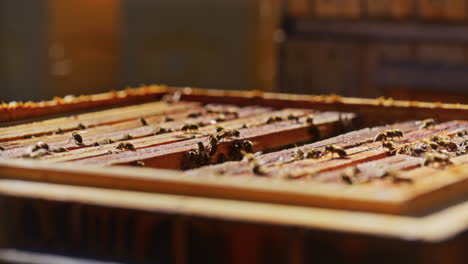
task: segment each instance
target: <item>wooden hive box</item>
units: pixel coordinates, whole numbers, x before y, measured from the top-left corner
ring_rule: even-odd
[[[2,197],[2,209],[10,213],[3,227],[11,227],[1,244],[7,245],[29,223],[22,221],[32,209],[41,223],[35,239],[27,236],[19,244],[43,239],[59,226],[54,224],[60,214],[60,204],[78,204],[100,208],[120,208],[130,216],[133,211],[156,213],[160,215],[190,215],[196,217],[262,224],[349,232],[424,241],[442,241],[466,229],[465,203],[451,204],[464,200],[468,173],[466,154],[449,152],[452,165],[425,163],[423,158],[404,154],[389,157],[390,151],[382,147],[380,142],[373,142],[376,135],[388,129],[400,129],[405,132],[403,137],[392,138],[397,149],[405,144],[416,144],[434,136],[448,136],[460,146],[464,142],[468,105],[398,101],[388,98],[370,99],[264,93],[256,91],[246,92],[148,86],[141,88],[90,96],[58,98],[48,102],[4,105],[0,112],[0,118],[6,125],[0,129],[0,144],[5,150],[0,153],[0,193]],[[318,159],[297,159],[298,150],[322,149],[331,143],[346,150],[348,156],[340,159],[324,152]],[[219,137],[216,151],[211,152],[210,135],[218,136],[217,125],[228,131],[238,129],[240,136]],[[257,173],[254,164],[241,159],[245,153],[240,151],[265,153],[254,156],[267,172]],[[421,119],[433,118],[440,123],[421,128]],[[78,216],[73,206],[67,214],[70,227]],[[403,178],[388,176],[389,169],[403,170]],[[182,127],[196,122],[197,127],[182,132]],[[196,157],[198,164],[187,163],[187,157]],[[37,121],[33,124],[20,120],[33,117]],[[239,149],[248,140],[252,149]],[[74,130],[82,137],[82,141],[71,135]],[[47,144],[48,151],[39,146],[39,142]],[[382,171],[382,165],[388,163],[388,171]],[[76,229],[70,239],[82,232]],[[349,176],[349,168],[358,168]],[[109,215],[99,218],[105,223]],[[441,225],[448,221],[456,223],[452,225]],[[58,115],[53,120],[45,116]],[[155,216],[148,216],[152,224]],[[90,237],[77,239],[89,241]],[[298,172],[297,167],[305,169]]]

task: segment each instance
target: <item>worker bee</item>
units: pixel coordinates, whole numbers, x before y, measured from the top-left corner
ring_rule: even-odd
[[[447,155],[439,153],[427,153],[425,156],[425,158],[424,165],[437,164],[449,165],[453,163],[450,161],[450,157]]]
[[[235,137],[237,137],[236,138],[240,136],[240,132],[239,131],[235,129],[230,129],[232,130],[223,130],[219,131],[217,135],[216,136],[219,141],[223,139],[231,139]]]
[[[251,153],[249,153],[243,152],[244,156],[243,154],[243,161],[247,161],[245,162],[251,163],[255,161],[256,159],[255,160],[255,155]]]
[[[305,158],[308,159],[316,159],[320,158],[321,155],[322,157],[323,152],[317,149],[310,149],[305,152]]]
[[[419,143],[423,145],[424,146],[425,146],[427,152],[428,149],[435,150],[439,149],[439,145],[435,142],[428,140],[424,140]]]
[[[253,145],[252,141],[248,140],[244,140],[242,143],[243,150],[249,153],[253,152]]]
[[[300,115],[296,113],[292,113],[288,115],[287,118],[289,120],[295,120],[297,124],[298,122],[299,124]]]
[[[95,142],[91,145],[95,146],[99,146],[102,145],[98,142]]]
[[[83,139],[82,137],[78,132],[74,131],[73,131],[70,138],[68,142],[70,142],[72,140],[74,141],[76,145],[80,145],[80,147],[83,143]]]
[[[49,145],[47,143],[40,141],[36,144],[36,145],[38,149],[42,149],[49,150]]]
[[[241,126],[241,130],[242,129],[248,128],[248,127],[246,123],[242,123],[244,124]]]
[[[169,122],[174,121],[174,118],[167,116],[164,118],[164,122]]]
[[[213,119],[214,123],[223,122],[226,120],[226,116],[223,114],[218,115],[214,120]]]
[[[111,139],[109,138],[107,139],[106,139],[99,141],[99,143],[97,144],[102,145],[111,144],[115,142]]]
[[[414,180],[408,177],[403,177],[400,171],[396,170],[392,170],[390,169],[386,171],[382,177],[387,177],[391,179],[393,183],[412,183],[413,181]]]
[[[177,91],[173,93],[169,93],[165,95],[161,98],[161,101],[165,102],[169,104],[173,104],[179,102],[181,97],[181,95],[180,91]]]
[[[268,124],[275,123],[273,122],[278,122],[283,120],[283,118],[277,115],[273,115],[271,116],[267,119],[265,123]]]
[[[169,128],[165,128],[160,127],[156,128],[153,132],[153,135],[157,135],[173,132],[173,130]]]
[[[268,173],[266,169],[259,164],[258,162],[254,161],[250,163],[252,168],[253,173],[257,175],[262,176],[266,175]]]
[[[350,168],[344,169],[340,176],[342,180],[346,183],[351,185],[354,184],[358,183],[358,180],[356,176],[359,172],[359,170],[357,167],[354,167]]]
[[[58,128],[57,130],[53,132],[54,136],[56,134],[63,134],[64,132],[62,128]]]
[[[146,164],[142,161],[133,161],[129,163],[129,165],[137,167],[144,167],[145,165]]]
[[[302,149],[298,148],[297,148],[294,155],[294,160],[300,160],[304,159],[305,155],[304,151]]]
[[[225,129],[223,127],[218,125],[217,127],[216,125],[216,132],[220,132]]]
[[[5,151],[5,148],[1,146],[0,147],[0,151]]]
[[[440,140],[436,142],[438,145],[445,148],[449,151],[454,151],[458,149],[458,148],[457,144],[449,140]]]
[[[393,139],[395,137],[401,138],[405,135],[404,134],[400,129],[393,129],[392,131],[391,129],[390,135],[392,138]]]
[[[435,136],[431,138],[431,141],[436,142],[436,143],[443,140],[450,140],[450,137],[442,135],[438,135],[440,136]]]
[[[219,141],[218,140],[215,136],[211,135],[209,137],[210,150],[209,155],[212,156],[217,152],[217,146]]]
[[[313,116],[314,115],[308,115],[306,118],[306,123],[309,124],[313,124],[314,121]]]
[[[380,141],[384,141],[388,139],[387,138],[385,131],[383,131],[379,133],[374,137],[374,142]]]
[[[411,144],[407,143],[405,144],[403,144],[398,147],[395,153],[396,154],[411,154],[412,148],[411,149]]]
[[[56,148],[52,148],[51,151],[55,153],[59,153],[68,151],[68,150],[62,147],[58,147]]]
[[[395,150],[395,144],[393,142],[389,141],[386,141],[382,142],[382,148],[384,148],[389,149],[387,150],[391,152]]]
[[[197,124],[193,123],[187,123],[181,127],[181,130],[185,132],[191,132],[198,131],[199,126]]]
[[[333,154],[335,153],[338,154],[339,157],[342,158],[346,157],[347,155],[346,151],[342,148],[338,146],[332,145],[328,145],[325,147],[325,151],[331,153],[331,157],[333,158]]]
[[[419,128],[421,129],[425,129],[431,126],[437,125],[436,124],[435,120],[431,118],[432,119],[427,119],[420,121],[420,125]]]
[[[129,150],[134,151],[136,150],[133,144],[132,143],[124,142],[120,142],[116,147],[116,149],[121,150]]]
[[[238,118],[239,117],[239,113],[236,110],[232,109],[228,109],[222,113],[226,115],[231,115],[235,118]]]
[[[120,141],[129,140],[133,139],[133,136],[131,134],[127,133],[125,134],[123,135],[125,136],[121,136],[123,137],[119,139]]]
[[[457,136],[459,137],[463,137],[467,135],[468,135],[468,130],[464,129],[466,130],[464,130],[457,132]]]
[[[141,123],[143,126],[147,126],[148,124],[146,120],[144,120],[146,119],[142,117],[139,119]]]
[[[199,117],[203,115],[202,112],[193,112],[195,113],[191,113],[186,116],[189,118],[195,118]]]
[[[88,128],[86,126],[81,123],[79,123],[77,127],[77,130],[82,130]]]

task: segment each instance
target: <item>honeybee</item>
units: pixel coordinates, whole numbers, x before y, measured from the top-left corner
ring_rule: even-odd
[[[131,134],[127,133],[125,134],[124,135],[120,140],[122,141],[126,140],[130,140],[134,138],[133,137]]]
[[[215,122],[213,123],[224,122],[226,120],[226,116],[223,114],[221,114],[217,116],[214,120]]]
[[[195,113],[191,113],[186,116],[189,118],[195,118],[199,117],[203,115],[201,112],[193,112]]]
[[[305,155],[304,151],[302,149],[298,148],[297,148],[295,152],[294,159],[295,160],[300,160],[304,159]]]
[[[314,115],[308,115],[306,118],[306,123],[309,124],[313,124],[314,121],[313,116]]]
[[[173,104],[179,102],[181,97],[181,93],[178,91],[177,91],[173,93],[169,93],[165,95],[161,98],[161,101],[163,101],[169,104]]]
[[[59,153],[68,151],[68,150],[62,147],[58,147],[56,148],[52,148],[51,151],[55,153]]]
[[[346,183],[351,185],[354,184],[358,183],[358,180],[356,176],[359,172],[359,170],[357,167],[354,167],[350,168],[344,169],[340,176],[342,180]]]
[[[386,141],[382,142],[382,147],[388,149],[390,151],[391,151],[395,150],[395,146],[393,142],[389,141]]]
[[[398,147],[395,153],[398,154],[411,154],[411,144],[407,143],[405,144],[403,144]]]
[[[144,167],[145,165],[146,164],[142,161],[134,161],[132,162],[128,165],[139,167]]]
[[[388,169],[382,177],[389,177],[392,181],[394,183],[412,183],[413,181],[411,178],[405,177],[402,176],[400,171],[396,170],[392,170]]]
[[[225,111],[224,112],[225,115],[231,115],[235,117],[233,118],[237,118],[239,117],[239,113],[235,110],[233,109],[229,109]]]
[[[148,124],[146,120],[142,117],[139,119],[141,123],[143,126],[147,126]]]
[[[49,150],[49,145],[46,143],[42,141],[40,141],[36,144],[38,148],[42,149]]]
[[[244,151],[243,161],[245,161],[249,163],[251,163],[255,161],[256,159],[255,160],[255,155],[251,153],[245,153]]]
[[[79,123],[77,127],[77,130],[82,130],[88,128],[86,126],[81,123]]]
[[[99,146],[102,145],[98,142],[95,142],[91,145],[95,146]]]
[[[457,136],[460,137],[465,137],[463,136],[468,135],[468,130],[464,129],[466,130],[464,130],[457,132]]]
[[[1,146],[0,147],[0,151],[5,151],[5,148]]]
[[[266,169],[259,165],[258,162],[255,161],[250,163],[251,164],[253,173],[257,175],[262,176],[266,175],[268,173]]]
[[[290,120],[295,120],[297,124],[298,122],[299,124],[300,115],[296,113],[292,113],[288,115],[287,119]]]
[[[78,133],[79,132],[73,131],[70,138],[68,142],[70,142],[72,140],[74,141],[76,145],[81,145],[83,144],[83,140],[82,136]]]
[[[217,149],[218,142],[219,142],[217,138],[215,136],[211,135],[209,137],[210,151],[209,153],[211,157],[212,156],[216,153]]]
[[[393,129],[392,131],[391,129],[390,135],[392,138],[392,140],[395,136],[396,137],[400,138],[404,136],[403,130],[402,132],[400,129]]]
[[[244,124],[240,127],[243,129],[248,128],[247,124],[246,123],[242,123]]]
[[[310,159],[316,159],[320,158],[320,157],[323,153],[323,152],[317,149],[310,149],[308,150],[307,150],[305,154],[305,158]]]
[[[431,118],[432,119],[426,119],[421,121],[420,124],[419,128],[422,129],[428,128],[428,127],[436,125],[436,124],[435,120]]]
[[[342,148],[338,146],[332,145],[328,145],[325,147],[325,151],[331,153],[331,157],[333,158],[333,154],[335,153],[338,154],[339,157],[342,158],[346,157],[347,155],[346,151]]]
[[[62,128],[58,128],[57,130],[53,132],[54,136],[56,134],[63,134],[63,132],[64,132]]]
[[[136,150],[133,144],[132,143],[124,142],[120,142],[116,147],[116,149],[123,150],[129,150],[134,151]]]
[[[223,127],[218,125],[217,127],[216,125],[216,132],[219,132],[225,129]]]
[[[244,151],[249,152],[247,153],[253,152],[253,145],[252,141],[248,140],[244,140],[242,143],[242,147]]]
[[[199,126],[197,124],[193,123],[188,123],[183,126],[182,126],[181,130],[185,132],[191,132],[198,131]]]
[[[387,138],[385,131],[383,131],[379,133],[374,137],[374,142],[380,141],[384,141],[388,139]]]
[[[436,163],[437,164],[449,165],[453,163],[450,161],[450,157],[447,155],[439,153],[426,153],[425,158],[424,165],[428,165]]]
[[[102,140],[97,144],[102,145],[111,144],[115,142],[111,139],[109,138],[107,139]]]
[[[164,118],[164,122],[169,122],[174,121],[174,118],[167,116]]]
[[[445,148],[449,151],[453,151],[458,149],[458,148],[457,144],[449,140],[440,140],[436,142],[438,145]]]
[[[379,141],[385,141],[389,139],[390,137],[392,141],[395,137],[403,137],[403,133],[401,130],[397,129],[392,129],[394,130],[386,130],[381,132],[375,136],[374,141],[374,142]]]
[[[265,123],[268,124],[275,123],[273,122],[278,122],[283,120],[283,118],[277,115],[273,115],[271,116],[267,119]]]
[[[157,135],[167,133],[173,132],[172,129],[168,128],[165,128],[160,127],[156,128],[153,132],[153,135]]]
[[[230,129],[232,130],[221,130],[216,136],[218,140],[227,139],[231,139],[235,137],[237,137],[236,138],[240,136],[240,132],[239,131],[235,129]]]

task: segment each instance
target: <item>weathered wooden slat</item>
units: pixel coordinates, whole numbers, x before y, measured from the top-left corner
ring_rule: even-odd
[[[7,150],[0,153],[0,158],[5,158],[20,157],[24,154],[27,154],[28,147],[32,144],[35,144],[40,141],[45,142],[52,148],[62,147],[70,150],[93,146],[95,142],[99,142],[103,140],[122,141],[125,134],[129,134],[134,138],[140,138],[154,135],[158,128],[172,129],[174,131],[179,131],[181,127],[185,124],[186,120],[191,122],[202,123],[206,125],[210,124],[219,114],[206,114],[202,117],[194,118],[187,118],[187,113],[167,115],[175,119],[174,121],[168,122],[165,121],[166,116],[156,115],[144,119],[149,124],[144,127],[139,119],[115,124],[107,126],[101,126],[79,131],[80,134],[83,138],[83,144],[79,146],[75,144],[73,140],[70,140],[71,134],[70,132],[58,135],[44,136],[32,139],[6,142],[3,145]],[[243,118],[269,112],[270,108],[258,107],[245,107],[238,111],[239,118]],[[224,118],[229,121],[235,119],[235,115],[228,115]],[[204,108],[199,108],[193,107],[192,111],[202,110]],[[16,148],[8,150],[12,146],[16,146]],[[177,133],[178,136],[182,133]]]
[[[205,126],[200,128],[196,131],[190,133],[179,131],[157,135],[154,135],[125,141],[132,144],[133,144],[136,149],[147,148],[152,146],[156,146],[183,141],[195,138],[205,137],[209,134],[215,133],[217,125],[221,125],[227,129],[237,129],[241,127],[245,124],[250,127],[254,127],[259,125],[263,125],[264,119],[266,119],[273,114],[280,115],[286,115],[292,112],[296,112],[299,110],[284,110],[273,112],[263,112],[252,109],[251,115],[246,117],[218,123]],[[68,152],[58,153],[42,157],[44,159],[59,161],[67,161],[102,155],[113,154],[108,152],[110,150],[114,152],[116,151],[116,146],[120,143],[114,143],[100,146],[76,149]],[[313,112],[310,110],[306,110],[304,114]],[[210,121],[213,119],[210,118],[205,121]]]
[[[258,156],[258,162],[264,169],[267,175],[273,177],[290,177],[294,172],[294,179],[312,175],[314,177],[319,173],[332,170],[336,170],[364,162],[381,159],[388,156],[387,151],[381,147],[381,142],[375,142],[352,148],[346,150],[348,157],[344,159],[330,159],[330,154],[324,156],[319,159],[308,159],[291,162],[286,162],[294,159],[296,147],[293,151],[290,150],[287,157],[281,153],[271,153],[269,158],[268,163],[263,163],[262,156]],[[402,144],[437,135],[455,134],[458,129],[466,129],[468,126],[468,122],[458,121],[440,124],[429,129],[415,130],[417,123],[413,123],[413,131],[406,134],[403,139],[396,141],[396,147]],[[190,174],[206,174],[204,173],[252,176],[256,175],[252,170],[252,166],[246,161],[221,164],[188,172]],[[321,142],[317,142],[300,148],[307,149],[321,147],[325,145]],[[335,143],[336,145],[347,146],[352,146],[357,143],[353,141],[349,141],[344,143]],[[338,142],[337,138],[325,140],[331,142]],[[272,162],[272,155],[277,159]],[[375,133],[371,138],[375,137]]]
[[[310,131],[310,127],[317,126],[322,136],[328,136],[333,135],[336,131],[335,127],[340,121],[340,113],[324,113],[314,116],[314,125],[311,125],[304,122],[305,117],[300,123],[291,120],[251,128],[239,129],[240,137],[235,140],[252,140],[254,152],[303,141],[309,140],[315,136]],[[114,154],[81,160],[76,162],[80,164],[94,165],[127,164],[134,161],[144,161],[147,166],[162,168],[180,168],[185,154],[188,150],[197,148],[197,143],[202,141],[205,146],[209,145],[207,135],[215,132],[213,127],[210,131],[205,131],[207,133],[203,139],[194,139],[172,144],[159,146],[142,148],[135,151],[127,151]],[[216,159],[222,153],[229,157],[228,153],[233,140],[222,142],[218,149],[218,154],[211,158]],[[350,121],[355,117],[351,114],[344,114]],[[258,120],[258,116],[254,120]]]
[[[43,121],[19,125],[2,128],[0,128],[0,141],[4,141],[38,135],[51,134],[59,129],[59,128],[65,131],[74,130],[81,124],[87,127],[92,127],[100,125],[106,125],[129,120],[149,115],[160,114],[173,111],[182,110],[186,110],[199,103],[192,103],[179,102],[174,105],[170,105],[164,102],[154,102],[140,105],[117,108],[95,112],[81,114],[74,116],[51,119]]]

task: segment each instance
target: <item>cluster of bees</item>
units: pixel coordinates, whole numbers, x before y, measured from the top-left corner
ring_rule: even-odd
[[[407,143],[397,146],[393,141],[382,141],[382,147],[388,149],[390,155],[395,155],[402,154],[425,158],[424,165],[451,165],[450,156],[457,156],[465,154],[468,152],[468,140],[462,141],[459,145],[447,136],[435,136],[427,140],[423,140],[413,143]],[[456,136],[463,137],[468,135],[467,130],[457,132]],[[429,119],[421,122],[421,125],[426,124],[433,125],[434,123],[432,119]],[[375,137],[378,138],[382,133],[385,134],[384,131]]]
[[[208,144],[209,145],[205,146],[202,141],[197,143],[197,149],[192,149],[186,152],[183,162],[183,169],[187,169],[196,168],[201,166],[211,164],[211,157],[215,155],[218,149],[218,145],[221,141],[226,139],[231,140],[240,136],[240,132],[236,129],[225,129],[219,126],[217,129],[217,133],[213,135],[209,135],[208,140]],[[229,153],[231,159],[235,157],[234,153],[249,152],[253,152],[253,145],[251,141],[247,140],[242,141],[240,140],[236,140],[232,142],[231,147]],[[221,159],[219,160],[223,161],[225,157],[223,153]]]
[[[38,158],[46,155],[50,155],[52,152],[55,153],[65,152],[69,150],[62,147],[50,148],[48,144],[44,142],[40,141],[33,145],[28,147],[25,154],[23,154],[22,158]]]

